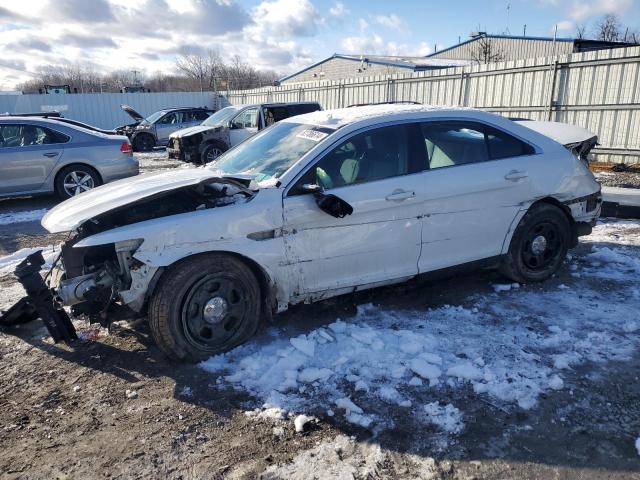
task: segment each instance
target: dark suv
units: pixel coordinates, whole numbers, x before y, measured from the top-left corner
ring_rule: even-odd
[[[204,121],[201,125],[176,131],[170,135],[167,150],[169,157],[199,164],[211,162],[225,151],[253,135],[260,130],[286,118],[323,109],[317,102],[295,102],[291,103],[271,103],[236,105],[223,108]]]
[[[158,111],[145,118],[131,107],[127,105],[121,105],[122,109],[132,117],[137,122],[116,128],[117,132],[128,136],[133,146],[134,151],[148,151],[157,146],[162,146],[167,144],[170,134],[178,130],[200,124],[216,111],[210,109],[197,107],[171,108]]]

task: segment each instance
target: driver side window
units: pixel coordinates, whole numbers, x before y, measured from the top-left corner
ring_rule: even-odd
[[[404,175],[410,173],[409,160],[409,145],[408,130],[406,125],[396,125],[371,130],[355,135],[335,148],[321,159],[297,181],[296,187],[300,187],[305,184],[316,184],[327,190],[349,185],[370,182],[387,178]],[[292,192],[299,191],[299,188],[294,188]]]
[[[251,108],[244,111],[234,118],[233,123],[235,128],[257,128],[258,124],[258,108]]]

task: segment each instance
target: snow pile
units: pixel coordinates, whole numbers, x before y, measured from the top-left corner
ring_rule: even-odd
[[[439,402],[432,402],[424,406],[424,411],[428,417],[428,421],[438,426],[447,433],[460,433],[463,429],[464,425],[462,421],[462,414],[459,409],[450,404],[441,406]]]
[[[16,266],[29,255],[38,251],[38,250],[42,250],[43,256],[46,262],[42,269],[46,269],[50,268],[52,263],[59,254],[60,252],[60,246],[49,245],[45,247],[34,247],[24,248],[17,251],[10,255],[6,256],[0,258],[0,275],[5,275],[12,274]]]
[[[21,223],[37,221],[41,220],[46,213],[48,209],[36,209],[38,210],[19,211],[15,212],[11,212],[0,214],[0,225],[6,225],[16,223]]]

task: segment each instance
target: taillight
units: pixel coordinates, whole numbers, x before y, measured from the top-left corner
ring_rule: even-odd
[[[121,152],[124,154],[131,155],[133,154],[133,150],[132,145],[128,142],[123,142],[120,147]]]

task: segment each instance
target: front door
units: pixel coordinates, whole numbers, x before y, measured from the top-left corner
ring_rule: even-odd
[[[179,111],[174,112],[170,112],[156,122],[155,126],[158,144],[163,145],[167,143],[170,135],[174,132],[183,128],[183,117],[185,112]]]
[[[1,124],[0,129],[0,193],[13,193],[33,191],[40,189],[65,151],[63,143],[68,137],[40,126],[25,124]]]
[[[323,298],[323,292],[386,282],[416,275],[421,241],[421,218],[423,191],[421,165],[416,164],[412,129],[418,125],[396,125],[369,130],[352,136],[316,161],[293,185],[285,194],[283,231],[287,261],[297,285],[296,293],[307,298]],[[334,194],[353,206],[353,213],[343,218],[335,218],[318,208],[313,194],[301,194],[300,187],[305,184],[316,184],[324,188],[326,194]]]
[[[258,132],[259,115],[259,111],[257,107],[252,107],[244,110],[231,121],[230,138],[230,146],[233,147]]]
[[[423,246],[419,264],[420,273],[462,264],[499,255],[508,232],[521,209],[532,196],[529,175],[539,162],[533,147],[506,133],[480,123],[467,121],[423,122],[422,128],[430,169],[424,174],[425,198],[424,223],[422,238]]]

